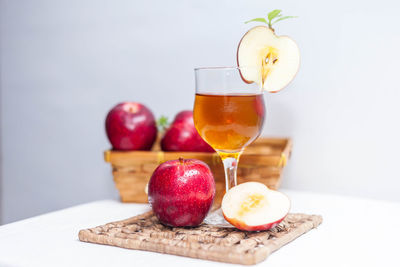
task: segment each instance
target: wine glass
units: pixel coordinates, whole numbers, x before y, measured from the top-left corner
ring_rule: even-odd
[[[256,139],[260,134],[263,128],[265,113],[265,108],[262,87],[256,83],[250,83],[243,78],[241,74],[241,70],[245,72],[251,71],[243,69],[247,67],[208,67],[206,68],[196,68],[195,73],[196,93],[194,107],[194,123],[197,130],[200,135],[220,156],[224,165],[226,192],[231,188],[237,185],[237,169],[240,156],[244,149]]]

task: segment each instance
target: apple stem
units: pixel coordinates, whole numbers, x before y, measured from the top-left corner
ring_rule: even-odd
[[[274,33],[275,33],[275,29],[271,27],[273,26],[270,24],[268,24],[269,29]]]
[[[179,160],[180,164],[184,164],[184,158],[183,157],[179,157]]]

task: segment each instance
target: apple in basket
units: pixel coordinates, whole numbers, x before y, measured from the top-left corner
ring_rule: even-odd
[[[205,152],[214,152],[213,148],[206,143],[201,137],[198,133],[194,125],[193,116],[193,112],[190,110],[186,110],[178,113],[170,126],[166,131],[161,141],[161,147],[163,151],[182,151]]]
[[[150,179],[148,187],[148,199],[157,218],[165,225],[176,227],[183,226],[196,226],[202,223],[211,208],[215,195],[216,190],[214,178],[208,165],[199,160],[193,159],[185,159],[181,158],[178,160],[167,161],[159,165],[155,170]]]
[[[135,102],[125,102],[118,104],[109,111],[105,122],[106,132],[109,140],[115,150],[150,150],[155,142],[157,135],[157,127],[153,113],[143,104]]]

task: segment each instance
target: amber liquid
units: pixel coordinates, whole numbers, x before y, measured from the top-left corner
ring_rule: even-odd
[[[262,94],[256,94],[248,95],[244,94],[224,95],[200,94],[196,94],[195,98],[194,113],[194,120],[196,128],[203,139],[211,146],[218,151],[229,153],[236,153],[241,151],[248,145],[254,141],[260,134],[263,126],[265,113],[264,99]]]

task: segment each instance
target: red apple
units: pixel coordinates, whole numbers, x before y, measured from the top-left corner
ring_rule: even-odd
[[[157,129],[155,119],[151,111],[147,107],[142,104],[134,102],[124,102],[117,105],[110,110],[105,121],[106,132],[109,140],[115,150],[150,150],[156,139],[157,135]]]
[[[152,175],[148,187],[148,198],[154,212],[160,222],[166,225],[175,227],[186,226],[196,226],[202,223],[211,208],[216,191],[214,178],[208,165],[199,160],[193,159],[184,159],[180,158],[179,160],[173,160],[165,162],[158,166]]]
[[[271,190],[268,187],[261,183],[255,182],[247,182],[238,185],[229,190],[223,197],[221,208],[225,219],[234,226],[239,229],[247,231],[256,231],[267,230],[279,224],[287,215],[290,209],[290,201],[287,196],[277,191]]]
[[[189,110],[185,110],[178,113],[170,127],[166,131],[161,141],[161,147],[163,151],[183,151],[206,152],[214,152],[213,148],[206,143],[201,137],[198,133],[194,125],[193,116],[193,112]]]

